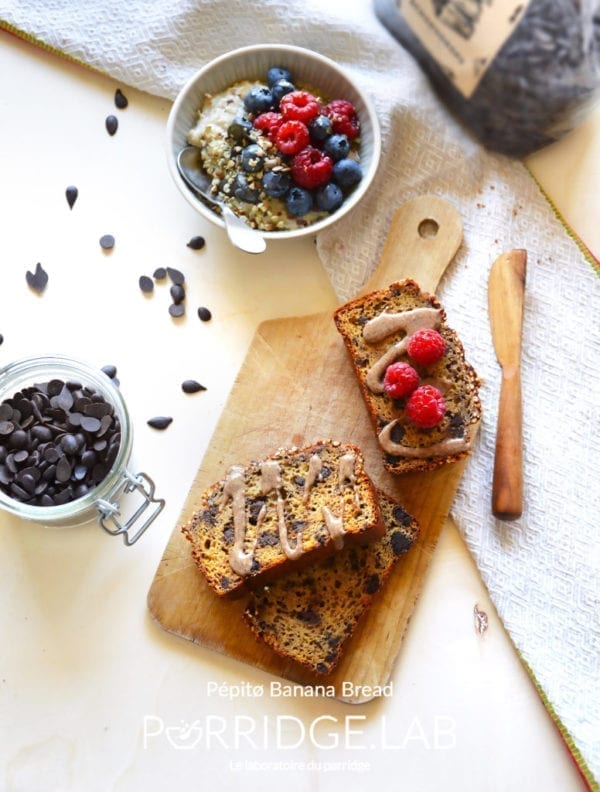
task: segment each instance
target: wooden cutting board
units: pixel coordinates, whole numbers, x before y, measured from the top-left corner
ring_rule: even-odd
[[[374,697],[366,692],[344,696],[341,683],[352,682],[354,686],[384,686],[389,677],[444,522],[464,468],[464,461],[427,473],[393,476],[384,470],[376,440],[346,352],[329,311],[308,316],[266,321],[258,328],[158,568],[148,595],[148,606],[154,618],[165,630],[299,684],[335,684],[338,699],[357,704]],[[247,600],[224,601],[211,591],[190,557],[189,544],[179,531],[194,510],[200,492],[223,477],[229,465],[261,458],[280,446],[301,445],[323,438],[352,442],[363,450],[366,469],[376,484],[418,518],[422,530],[417,543],[399,562],[345,651],[341,664],[329,677],[321,678],[282,658],[256,640],[241,618]],[[377,270],[362,291],[366,292],[412,276],[424,290],[433,291],[462,242],[462,225],[456,209],[436,196],[421,196],[401,206],[394,216]]]

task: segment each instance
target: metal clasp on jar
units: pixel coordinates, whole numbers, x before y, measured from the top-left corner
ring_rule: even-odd
[[[98,521],[103,530],[113,536],[122,536],[125,545],[131,546],[141,537],[165,506],[165,499],[155,499],[155,485],[151,478],[142,472],[134,475],[125,470],[123,474],[123,479],[110,494],[111,500],[99,499],[94,503],[99,513]],[[118,518],[122,513],[118,503],[121,496],[135,491],[142,496],[142,503],[124,523],[120,522]],[[136,524],[144,514],[145,519],[140,525]],[[135,527],[135,531],[130,535],[129,531]],[[150,509],[150,514],[145,513]]]

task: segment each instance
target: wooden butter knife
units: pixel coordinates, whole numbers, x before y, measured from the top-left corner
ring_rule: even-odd
[[[496,354],[502,370],[502,377],[497,427],[492,495],[492,512],[498,519],[513,520],[522,514],[523,500],[522,419],[521,378],[520,368],[522,323],[527,254],[525,250],[517,249],[501,254],[492,265],[488,283],[488,303],[493,340]]]

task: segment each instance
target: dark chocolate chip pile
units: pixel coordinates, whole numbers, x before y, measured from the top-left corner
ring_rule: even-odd
[[[27,271],[26,276],[26,280],[31,289],[40,293],[43,292],[48,282],[48,275],[39,262],[38,262],[34,273]]]
[[[107,476],[118,454],[121,441],[121,426],[113,407],[98,390],[80,383],[55,379],[25,388],[0,403],[0,489],[15,500],[32,505],[45,507],[65,504],[84,496]]]

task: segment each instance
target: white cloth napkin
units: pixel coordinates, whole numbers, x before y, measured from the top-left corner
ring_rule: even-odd
[[[453,514],[467,542],[498,611],[517,648],[594,776],[600,774],[600,746],[593,733],[600,722],[598,548],[596,525],[600,509],[598,470],[600,438],[600,335],[598,331],[600,280],[521,164],[485,151],[447,112],[412,59],[377,21],[368,0],[267,0],[259,4],[238,0],[97,0],[93,3],[74,3],[69,0],[0,0],[0,21],[114,77],[118,81],[171,99],[196,69],[225,50],[254,43],[291,43],[316,50],[338,61],[374,99],[383,127],[383,158],[377,183],[354,213],[317,237],[318,251],[341,301],[353,296],[375,266],[394,210],[408,198],[431,192],[447,198],[459,209],[464,225],[464,244],[437,291],[462,339],[469,359],[483,378],[484,424],[454,505]],[[496,255],[516,246],[529,250],[523,352],[525,513],[519,521],[506,525],[491,518],[490,499],[499,381],[487,314],[487,276]]]

